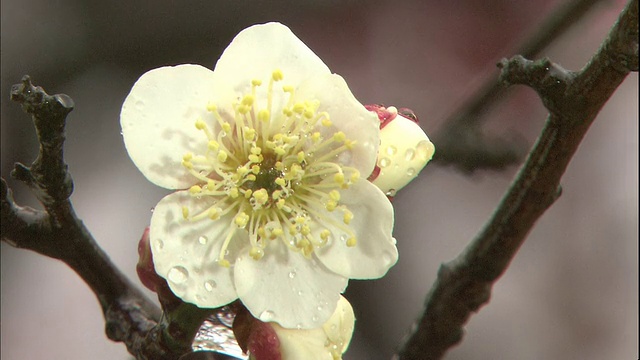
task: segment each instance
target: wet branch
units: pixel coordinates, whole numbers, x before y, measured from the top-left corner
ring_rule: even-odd
[[[443,127],[434,137],[434,142],[438,150],[435,155],[434,160],[445,165],[453,165],[465,172],[471,173],[478,169],[501,169],[521,162],[526,153],[524,146],[515,140],[486,136],[481,128],[483,116],[503,95],[505,86],[497,77],[493,76],[486,79],[479,89],[470,96],[457,111],[448,117]],[[528,58],[534,57],[578,21],[601,0],[572,0],[561,4],[539,27],[539,28],[516,49],[511,53],[516,53]]]
[[[29,77],[25,76],[20,84],[14,85],[11,92],[11,99],[21,104],[24,111],[32,115],[40,146],[39,154],[31,166],[16,163],[12,176],[28,185],[44,208],[40,210],[17,205],[4,177],[1,181],[1,239],[14,247],[28,249],[43,255],[61,260],[73,269],[90,287],[97,297],[105,318],[105,331],[109,339],[126,344],[128,351],[139,359],[174,359],[191,350],[191,339],[184,339],[174,336],[176,321],[160,320],[161,310],[143,295],[113,264],[75,213],[69,198],[73,189],[73,183],[63,157],[64,131],[67,115],[73,110],[74,102],[66,95],[49,95],[40,87],[33,86]]]
[[[578,146],[598,113],[630,71],[638,71],[638,0],[630,0],[600,48],[583,69],[577,72],[567,71],[548,60],[530,61],[521,56],[501,60],[499,66],[501,70],[500,80],[507,84],[521,84],[533,88],[539,95],[549,112],[544,129],[529,154],[527,159],[490,220],[465,250],[455,260],[441,265],[437,278],[425,302],[425,309],[414,331],[400,349],[396,358],[403,360],[422,359],[440,359],[448,349],[461,341],[463,334],[463,327],[473,312],[489,301],[492,286],[505,271],[536,221],[553,203],[560,195],[560,180]]]

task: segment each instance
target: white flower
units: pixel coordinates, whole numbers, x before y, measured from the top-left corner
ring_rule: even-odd
[[[121,124],[126,148],[134,163],[149,180],[162,187],[179,190],[162,199],[155,208],[150,224],[150,239],[156,273],[167,279],[173,292],[183,300],[201,307],[218,307],[239,298],[254,316],[264,321],[274,321],[287,328],[317,328],[330,317],[349,278],[368,279],[382,277],[397,260],[395,241],[392,237],[393,209],[385,195],[366,179],[374,167],[380,139],[377,119],[356,100],[341,77],[331,73],[324,63],[286,27],[276,22],[251,27],[239,33],[222,55],[213,71],[198,65],[181,65],[150,70],[137,81],[124,103],[121,114]]]
[[[411,110],[404,108],[399,110],[393,106],[385,107],[381,105],[367,105],[368,109],[377,113],[380,121],[381,133],[381,142],[377,162],[377,168],[369,179],[385,193],[389,196],[394,196],[397,192],[415,178],[432,158],[436,148],[419,125],[416,117]]]
[[[256,320],[251,320],[247,337],[247,349],[251,360],[297,360],[301,359],[308,360],[335,360],[342,359],[342,354],[347,350],[354,330],[355,316],[351,305],[345,298],[341,296],[336,309],[330,318],[320,327],[313,329],[286,329],[275,323],[263,323]]]

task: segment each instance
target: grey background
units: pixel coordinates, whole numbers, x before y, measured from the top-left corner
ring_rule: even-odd
[[[66,158],[76,185],[72,199],[77,212],[115,263],[136,282],[137,242],[150,217],[150,210],[166,192],[146,181],[126,156],[119,129],[119,107],[136,79],[147,70],[168,64],[195,63],[211,67],[235,33],[251,24],[275,20],[285,23],[337,73],[343,75],[360,102],[405,106],[416,111],[426,132],[433,135],[447,115],[487,76],[496,76],[495,63],[538,25],[560,0],[354,1],[157,1],[1,0],[1,91],[2,177],[7,178],[14,162],[31,162],[37,149],[33,127],[17,105],[8,101],[10,86],[27,73],[50,93],[67,93],[77,104],[69,119]],[[638,79],[633,73],[622,85],[595,122],[563,178],[564,193],[560,200],[543,216],[506,273],[495,286],[490,304],[470,319],[463,343],[448,354],[446,359],[636,359],[638,352]],[[388,359],[420,310],[440,263],[454,258],[488,219],[516,171],[482,172],[470,177],[432,164],[394,200],[400,261],[381,281],[351,282],[346,295],[354,306],[359,321],[347,359]],[[1,359],[129,359],[124,346],[110,342],[104,335],[102,315],[93,294],[65,264],[1,244]],[[544,53],[567,68],[579,69],[596,49],[625,2],[618,0],[605,1]],[[514,88],[490,115],[486,128],[494,134],[518,134],[530,145],[541,128],[546,112],[531,89]],[[20,204],[36,205],[24,185],[8,180]]]

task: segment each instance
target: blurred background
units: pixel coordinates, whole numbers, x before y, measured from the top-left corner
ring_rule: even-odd
[[[137,242],[150,219],[151,209],[166,192],[146,181],[127,156],[120,134],[119,117],[120,105],[139,76],[151,68],[188,62],[211,67],[235,34],[249,25],[270,21],[284,22],[335,71],[343,76],[361,103],[381,103],[414,109],[428,134],[435,134],[449,114],[488,76],[497,76],[496,61],[514,55],[511,50],[563,1],[559,0],[496,0],[478,1],[394,0],[170,1],[1,0],[1,170],[19,204],[38,206],[26,187],[8,177],[14,162],[31,163],[38,147],[30,119],[9,99],[10,87],[27,74],[50,93],[67,93],[77,103],[67,122],[66,160],[76,185],[72,199],[77,213],[112,259],[136,283]],[[448,353],[445,359],[629,359],[638,357],[638,75],[631,73],[597,118],[563,178],[564,195],[540,220],[507,271],[494,287],[491,302],[470,319],[463,342]],[[481,171],[471,176],[432,163],[394,201],[400,260],[385,278],[375,281],[352,281],[346,294],[357,312],[356,334],[344,359],[388,359],[419,313],[440,263],[453,259],[485,224],[515,174],[516,167],[501,172]],[[1,243],[1,359],[131,359],[123,344],[109,342],[104,334],[102,313],[94,296],[75,273],[60,262]],[[624,0],[604,0],[542,54],[571,70],[579,70],[594,52],[624,5]],[[532,90],[514,86],[487,116],[485,128],[494,135],[515,136],[532,145],[547,113]]]

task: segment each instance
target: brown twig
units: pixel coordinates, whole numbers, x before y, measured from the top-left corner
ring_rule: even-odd
[[[464,172],[471,173],[478,169],[501,169],[520,162],[526,153],[524,146],[520,142],[510,139],[489,137],[482,132],[481,123],[483,116],[503,94],[504,86],[497,77],[491,77],[486,79],[484,83],[453,114],[447,118],[443,127],[434,137],[434,142],[438,150],[433,159],[442,164],[455,166]],[[562,4],[544,21],[532,35],[528,38],[513,52],[528,58],[534,57],[585,15],[599,0],[574,0]]]
[[[638,0],[630,0],[600,48],[583,69],[574,73],[565,70],[546,59],[533,62],[518,56],[500,62],[501,73],[500,80],[508,84],[524,84],[536,90],[549,112],[545,127],[516,178],[492,217],[481,232],[457,258],[450,262],[441,265],[437,279],[426,300],[424,312],[414,331],[400,349],[396,358],[404,360],[423,359],[440,359],[448,349],[462,340],[463,327],[472,313],[488,302],[492,286],[505,271],[536,221],[560,195],[560,180],[572,157],[588,129],[600,110],[631,70],[638,71]]]
[[[17,163],[11,175],[29,185],[44,208],[44,211],[17,205],[5,180],[1,179],[1,239],[15,247],[29,249],[43,255],[59,259],[71,267],[90,287],[97,297],[105,318],[105,331],[110,340],[126,343],[129,352],[139,359],[175,359],[191,350],[191,342],[199,324],[192,325],[196,329],[185,329],[182,323],[183,317],[193,318],[192,314],[182,311],[175,313],[172,319],[160,321],[161,310],[143,295],[113,264],[75,213],[69,198],[73,189],[71,177],[64,162],[63,151],[66,118],[73,108],[73,101],[66,95],[48,95],[42,88],[33,86],[29,77],[24,76],[22,83],[12,87],[11,98],[21,104],[26,113],[31,114],[40,145],[40,152],[30,167]]]

